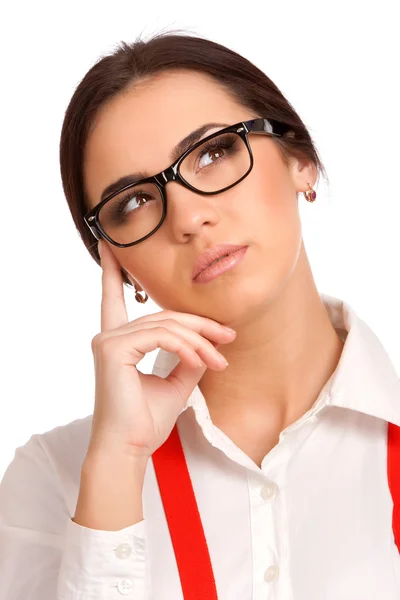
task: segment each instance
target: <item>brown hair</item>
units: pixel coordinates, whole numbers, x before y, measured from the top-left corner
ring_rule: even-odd
[[[130,44],[121,42],[112,53],[99,59],[89,70],[78,85],[68,105],[63,122],[60,143],[60,164],[63,189],[75,224],[85,245],[98,264],[97,242],[83,220],[83,215],[89,210],[83,183],[83,153],[90,128],[98,111],[104,104],[123,91],[144,79],[162,72],[179,69],[183,69],[201,72],[210,75],[232,95],[234,99],[260,116],[281,121],[291,126],[288,137],[272,138],[277,145],[286,164],[292,157],[311,160],[317,168],[318,178],[321,173],[328,182],[327,175],[314,143],[306,127],[292,106],[269,77],[248,60],[231,49],[205,38],[168,32],[155,35],[147,41],[139,39]],[[123,272],[124,283],[131,284]]]

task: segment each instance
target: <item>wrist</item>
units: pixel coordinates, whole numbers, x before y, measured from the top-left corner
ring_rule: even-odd
[[[143,513],[142,496],[147,462],[142,458],[136,459],[121,453],[87,454],[82,465],[79,493],[73,522],[88,528],[110,531],[120,530],[143,520]]]
[[[130,446],[127,444],[123,445],[119,440],[116,441],[109,439],[92,438],[89,444],[85,459],[86,462],[109,461],[121,461],[138,465],[146,465],[151,456],[149,453],[147,448],[142,448]]]

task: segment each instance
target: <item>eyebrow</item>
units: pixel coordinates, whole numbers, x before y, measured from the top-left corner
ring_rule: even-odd
[[[219,127],[223,128],[229,126],[227,123],[213,122],[204,124],[193,131],[175,145],[170,154],[170,158],[171,162],[175,162],[180,156],[194,144],[201,139],[204,134],[209,130],[215,127]],[[109,185],[104,189],[101,195],[100,201],[122,188],[142,179],[145,179],[151,176],[147,171],[138,171],[122,177]]]

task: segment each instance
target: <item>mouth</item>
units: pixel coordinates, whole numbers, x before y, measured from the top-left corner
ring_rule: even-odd
[[[212,265],[216,263],[222,259],[228,256],[233,253],[228,253],[230,254],[226,254],[215,260],[209,264],[206,268],[207,268]]]
[[[214,279],[220,275],[232,269],[240,262],[242,261],[246,253],[248,246],[240,247],[234,251],[226,253],[214,260],[199,272],[193,280],[196,283],[206,283]]]
[[[226,243],[221,243],[210,248],[198,255],[193,266],[192,279],[195,280],[199,275],[202,272],[207,268],[225,259],[233,253],[234,253],[248,246]]]

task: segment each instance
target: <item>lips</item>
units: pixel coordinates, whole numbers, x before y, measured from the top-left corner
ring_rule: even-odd
[[[211,264],[221,258],[239,250],[247,246],[243,245],[225,244],[220,244],[209,249],[197,257],[194,266],[192,274],[192,279],[195,279],[197,275]]]

